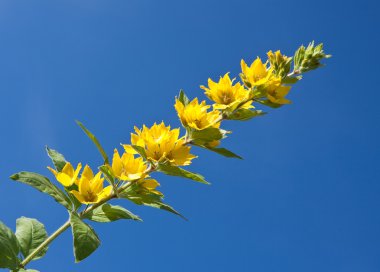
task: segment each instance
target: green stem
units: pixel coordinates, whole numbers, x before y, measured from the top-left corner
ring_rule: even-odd
[[[29,262],[33,260],[33,258],[37,255],[54,240],[67,229],[70,227],[70,221],[68,221],[65,223],[58,229],[52,234],[42,243],[28,256],[21,262],[20,267],[25,267]]]
[[[60,235],[66,230],[70,227],[70,220],[68,220],[52,234],[42,243],[30,254],[20,263],[20,268],[24,268],[29,262],[43,250]],[[120,193],[132,185],[133,181],[130,182],[120,187],[117,191],[117,192],[118,193],[114,192],[107,197],[105,198],[101,201],[91,206],[80,214],[81,219],[82,218],[88,213],[105,203],[114,198],[117,197],[117,194]]]

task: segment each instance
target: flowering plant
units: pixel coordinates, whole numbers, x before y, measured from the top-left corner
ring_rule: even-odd
[[[46,149],[54,167],[48,166],[59,186],[43,175],[31,172],[20,172],[12,175],[11,179],[31,186],[43,193],[48,194],[68,211],[69,219],[49,237],[42,223],[35,219],[23,217],[17,219],[15,233],[0,221],[0,268],[7,268],[13,271],[36,271],[25,267],[32,261],[43,257],[52,241],[70,227],[72,231],[75,261],[79,262],[91,255],[100,246],[100,240],[94,230],[85,220],[105,223],[123,219],[127,219],[141,221],[140,217],[121,206],[111,205],[109,201],[116,198],[125,199],[139,205],[144,205],[164,210],[183,217],[180,213],[163,201],[163,194],[158,190],[159,182],[152,177],[157,172],[189,179],[209,185],[202,175],[185,170],[183,166],[188,166],[198,156],[192,155],[192,147],[197,146],[230,158],[241,158],[240,156],[221,146],[222,140],[232,133],[221,128],[222,122],[226,120],[246,121],[266,114],[257,106],[264,106],[275,108],[291,103],[287,96],[294,84],[301,80],[304,73],[322,66],[321,60],[331,56],[324,53],[322,44],[316,45],[312,42],[306,47],[300,46],[293,57],[285,56],[279,51],[267,53],[268,59],[264,62],[258,57],[250,65],[241,59],[240,82],[227,73],[216,81],[208,79],[207,86],[199,86],[213,103],[211,106],[197,98],[190,100],[182,90],[176,98],[174,106],[185,132],[182,134],[180,128],[172,128],[163,122],[149,126],[135,127],[129,143],[122,144],[122,149],[115,148],[111,160],[96,137],[78,120],[77,123],[99,150],[104,162],[95,172],[86,164],[83,168],[81,162],[75,167],[59,152],[48,147]]]

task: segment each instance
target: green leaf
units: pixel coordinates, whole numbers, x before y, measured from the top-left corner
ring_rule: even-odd
[[[274,103],[269,100],[255,100],[259,103],[272,108],[278,108],[283,106],[282,104],[278,104]]]
[[[52,161],[55,167],[58,172],[61,172],[64,167],[65,166],[67,162],[63,155],[58,152],[55,150],[51,149],[47,146],[46,145],[46,150],[48,155]]]
[[[73,240],[74,250],[75,262],[79,262],[86,258],[94,252],[100,245],[100,241],[97,235],[91,227],[87,224],[82,221],[76,213],[72,212],[70,214],[70,222],[72,229]]]
[[[0,268],[3,268],[16,269],[20,262],[20,261],[17,256],[18,256],[19,252],[20,251],[18,242],[16,237],[14,233],[4,224],[0,221]]]
[[[113,206],[107,203],[106,203],[102,205],[101,205],[85,215],[85,218],[96,222],[111,222],[122,219],[130,219],[139,221],[143,221],[140,218],[124,208],[120,206]]]
[[[188,105],[190,101],[188,97],[186,95],[182,89],[181,89],[179,93],[179,95],[178,99],[184,106]]]
[[[232,120],[247,121],[255,117],[265,115],[266,113],[260,110],[238,109],[240,110],[238,110],[227,116],[226,120]]]
[[[207,182],[202,175],[194,173],[191,172],[178,167],[172,165],[159,163],[157,167],[156,170],[165,174],[173,176],[177,176],[190,179],[193,180],[206,184],[211,184]]]
[[[68,196],[51,182],[48,178],[36,173],[28,172],[20,172],[15,174],[10,177],[13,180],[21,182],[29,185],[35,188],[39,191],[47,194],[53,197],[56,201],[64,206],[70,210],[72,206],[72,202]]]
[[[144,148],[140,146],[136,145],[131,145],[134,150],[145,160],[147,160],[147,156]]]
[[[40,272],[38,271],[33,269],[29,269],[25,270],[26,269],[21,269],[16,272]]]
[[[209,143],[213,141],[217,141],[221,139],[225,136],[226,132],[217,128],[208,128],[201,130],[189,129],[189,136],[192,140],[193,143],[201,144],[205,144]]]
[[[109,164],[109,160],[107,155],[97,138],[79,121],[76,121],[76,122],[90,139],[96,146],[99,151],[101,154],[104,160],[104,164]]]
[[[110,167],[107,165],[103,165],[99,167],[99,169],[104,175],[104,176],[109,183],[114,186],[115,184],[115,178],[112,172],[111,170],[110,172]]]
[[[30,255],[33,251],[45,241],[48,235],[43,224],[38,221],[39,220],[23,217],[17,219],[16,224],[16,236],[20,245],[22,254],[25,258]],[[48,247],[45,247],[41,252],[32,259],[34,260],[38,259],[44,256],[47,251]]]
[[[135,187],[127,188],[129,189],[125,191],[120,194],[120,197],[125,198],[129,200],[138,205],[142,205],[155,208],[164,210],[172,213],[179,216],[184,219],[187,220],[186,218],[173,208],[169,205],[162,202],[162,197],[136,185]]]
[[[298,81],[302,79],[302,76],[298,76],[296,77],[285,77],[284,80],[283,78],[281,83],[284,84],[291,84],[289,85],[297,83]]]
[[[242,157],[225,148],[217,147],[208,147],[202,146],[202,147],[219,154],[226,157],[230,158],[234,158],[243,159]]]

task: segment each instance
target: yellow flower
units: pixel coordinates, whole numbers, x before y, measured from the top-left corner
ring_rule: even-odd
[[[142,157],[135,158],[133,154],[131,154],[124,152],[121,158],[117,149],[115,149],[112,161],[112,170],[114,175],[119,179],[125,181],[130,180],[134,180],[142,178],[146,176],[147,167]]]
[[[274,75],[272,69],[267,70],[265,65],[262,62],[260,58],[257,58],[251,65],[249,68],[243,59],[241,62],[242,73],[242,79],[251,86],[256,86],[263,90],[269,100],[274,103],[279,104],[288,104],[292,102],[284,97],[288,94],[291,87],[281,85],[281,77]],[[276,52],[274,56],[271,50],[268,54],[269,58],[276,59],[284,58],[287,62],[288,61],[287,57],[281,55],[279,51]]]
[[[265,65],[264,65],[259,57],[257,57],[257,58],[249,67],[242,58],[242,61],[241,59],[242,78],[245,83],[250,87],[262,85],[268,82],[271,78],[272,74],[271,70],[267,70]]]
[[[104,178],[101,177],[101,172],[99,172],[94,176],[93,172],[90,167],[86,165],[79,180],[78,187],[78,191],[74,190],[70,191],[81,203],[86,204],[91,204],[100,202],[103,199],[109,196],[112,190],[112,186],[103,187]]]
[[[179,166],[185,165],[189,165],[196,156],[190,154],[190,147],[185,145],[185,138],[179,138],[179,128],[170,130],[170,126],[166,126],[163,122],[160,124],[154,124],[150,129],[144,125],[142,129],[135,127],[136,134],[131,133],[131,141],[132,145],[136,145],[144,148],[148,159],[156,162],[169,161],[171,164]],[[124,145],[125,151],[131,154],[136,154],[137,152],[133,149],[131,145]]]
[[[138,184],[142,186],[144,188],[150,192],[160,196],[163,196],[163,194],[155,189],[159,186],[161,185],[154,179],[144,179],[146,180],[142,180],[138,181]]]
[[[214,106],[215,109],[229,109],[234,110],[241,103],[248,99],[249,99],[249,92],[239,83],[233,84],[234,79],[231,80],[227,72],[223,77],[220,77],[218,84],[209,78],[208,81],[208,88],[203,85],[199,87],[204,90],[207,97],[216,103]],[[252,101],[246,103],[241,107],[247,109],[252,107],[251,105]]]
[[[63,186],[68,187],[73,185],[74,184],[78,184],[78,174],[82,167],[81,163],[78,163],[78,164],[75,170],[74,169],[70,162],[67,162],[63,168],[61,172],[57,172],[57,171],[48,166],[47,168],[53,173],[56,178]]]
[[[263,88],[266,90],[267,97],[270,102],[277,104],[289,104],[292,102],[284,97],[290,92],[291,86],[285,86],[281,85],[281,79],[278,78],[273,80]]]
[[[193,128],[197,130],[201,130],[205,129],[209,127],[220,127],[220,120],[221,114],[219,110],[215,110],[208,112],[206,111],[211,107],[208,105],[206,105],[206,101],[202,101],[199,105],[198,98],[196,98],[186,105],[182,104],[177,98],[174,105],[182,124],[185,126]]]

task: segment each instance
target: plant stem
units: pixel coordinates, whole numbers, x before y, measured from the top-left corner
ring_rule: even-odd
[[[68,220],[52,234],[42,243],[30,254],[20,263],[20,268],[24,268],[27,264],[45,248],[60,235],[66,230],[70,227],[70,220]],[[99,202],[89,207],[79,215],[82,218],[88,213],[105,203],[114,198],[117,197],[117,194],[120,193],[132,185],[132,181],[120,187],[117,191],[117,192],[118,193],[114,192],[107,197],[103,199]]]
[[[67,229],[70,227],[70,222],[69,220],[65,223],[58,229],[52,234],[42,243],[28,256],[21,262],[20,267],[24,267],[36,256],[46,247],[61,234]]]

